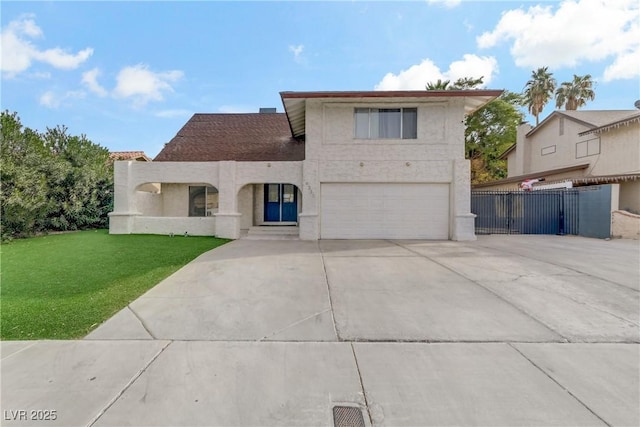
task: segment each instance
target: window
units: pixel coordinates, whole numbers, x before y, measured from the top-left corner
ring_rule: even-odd
[[[212,216],[218,207],[218,191],[216,188],[209,186],[189,186],[189,217],[197,217]]]
[[[354,113],[355,131],[355,138],[362,139],[417,139],[417,108],[356,108]]]
[[[550,145],[552,146],[543,147],[541,150],[541,155],[543,156],[552,154],[556,152],[556,145]]]
[[[600,139],[598,138],[589,140],[576,143],[576,158],[580,158],[595,155],[600,154]]]

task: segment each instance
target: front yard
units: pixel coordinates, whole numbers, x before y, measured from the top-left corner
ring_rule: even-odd
[[[107,230],[94,230],[19,240],[1,246],[0,319],[0,336],[2,340],[67,339],[80,338],[149,289],[199,255],[228,241],[211,237],[143,235],[109,235]]]

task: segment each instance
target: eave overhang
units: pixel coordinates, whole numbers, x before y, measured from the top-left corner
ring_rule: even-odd
[[[398,99],[406,102],[411,100],[422,101],[427,98],[438,99],[464,98],[464,106],[465,114],[471,114],[503,93],[503,90],[423,90],[421,91],[331,91],[309,92],[280,92],[281,99],[290,125],[293,136],[297,138],[305,135],[306,100],[311,99],[329,99],[337,101],[355,101],[359,100],[366,101],[373,99],[382,99],[387,100]]]

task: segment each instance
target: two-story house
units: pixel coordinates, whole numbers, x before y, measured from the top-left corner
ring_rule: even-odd
[[[235,239],[254,227],[294,226],[301,239],[435,239],[474,240],[474,215],[470,213],[469,161],[464,158],[464,117],[500,95],[500,90],[464,90],[460,91],[418,91],[284,92],[280,93],[285,114],[268,108],[254,114],[195,114],[151,162],[116,162],[114,211],[110,215],[110,234],[136,233],[210,235]]]
[[[640,214],[640,110],[586,110],[584,111],[555,111],[534,128],[527,123],[520,125],[517,131],[517,142],[501,156],[508,161],[508,177],[502,180],[474,185],[474,189],[481,190],[497,189],[514,190],[526,179],[545,178],[546,182],[535,184],[543,187],[555,183],[569,183],[574,186],[620,183],[618,207],[621,209]]]

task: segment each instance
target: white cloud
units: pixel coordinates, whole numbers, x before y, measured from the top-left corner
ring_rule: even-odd
[[[554,68],[575,66],[584,61],[596,62],[612,58],[612,63],[605,72],[605,80],[612,80],[616,78],[633,78],[638,76],[638,64],[640,60],[640,5],[637,0],[564,0],[558,7],[537,5],[526,9],[515,9],[504,12],[500,20],[494,29],[479,36],[477,40],[479,48],[490,48],[506,41],[512,42],[510,50],[517,66],[533,68],[547,66]]]
[[[301,56],[304,50],[304,45],[301,44],[296,46],[290,45],[288,48],[288,50],[293,53],[294,57],[294,61],[297,63],[301,63],[303,61],[303,57]]]
[[[57,108],[60,104],[60,99],[56,97],[54,93],[52,91],[48,91],[41,95],[41,96],[39,100],[40,105],[50,108]]]
[[[82,74],[82,83],[92,92],[98,95],[98,96],[103,97],[107,95],[107,90],[98,83],[97,78],[100,73],[99,68],[95,68]]]
[[[448,8],[452,8],[458,6],[461,2],[463,0],[427,0],[427,4],[441,5],[439,4],[443,5]]]
[[[26,16],[18,20],[11,21],[0,33],[0,44],[2,48],[0,65],[3,75],[10,78],[28,69],[34,61],[40,61],[60,69],[75,69],[92,55],[93,49],[87,48],[75,53],[69,53],[59,47],[41,50],[33,44],[31,40],[43,36],[42,31],[30,16]]]
[[[33,53],[33,57],[36,59],[49,64],[55,68],[68,70],[77,68],[81,64],[87,60],[93,53],[93,48],[87,48],[75,54],[70,54],[59,48],[55,48],[51,49],[48,49],[44,51],[37,51]]]
[[[447,71],[443,72],[429,59],[425,59],[420,63],[400,72],[396,75],[392,73],[385,75],[381,82],[375,86],[375,90],[423,90],[428,83],[437,81],[437,79],[454,81],[460,78],[468,77],[475,78],[484,77],[484,86],[489,85],[495,75],[498,71],[498,65],[495,57],[481,57],[471,54],[464,54],[462,60],[452,62]]]
[[[85,92],[81,91],[68,91],[61,95],[57,94],[50,90],[42,94],[39,100],[40,105],[48,108],[55,109],[59,107],[68,99],[80,99],[85,97]]]
[[[173,92],[173,88],[170,83],[177,81],[183,77],[183,72],[178,70],[174,70],[163,72],[156,72],[150,71],[146,65],[138,64],[139,65],[125,67],[118,73],[116,86],[114,90],[114,96],[121,98],[132,98],[135,106],[143,106],[150,101],[159,101],[163,100],[163,93],[168,92]]]

